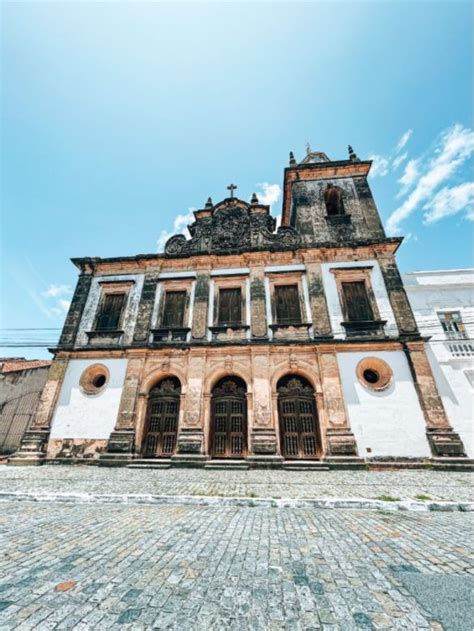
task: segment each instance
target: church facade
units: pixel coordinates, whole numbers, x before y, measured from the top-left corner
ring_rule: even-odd
[[[466,461],[461,437],[450,426],[426,353],[426,339],[420,335],[394,258],[402,239],[386,237],[367,179],[372,162],[360,160],[349,146],[349,159],[332,162],[324,153],[309,151],[300,163],[290,153],[290,163],[284,172],[282,220],[278,230],[268,208],[253,195],[249,203],[236,197],[231,184],[230,196],[215,205],[210,198],[189,227],[190,236],[176,235],[168,240],[163,253],[119,258],[73,258],[80,273],[72,301],[35,419],[10,463],[85,462],[103,465],[156,466],[181,465],[211,466],[238,463],[250,466],[365,466],[369,463],[409,464],[430,462],[434,466]]]

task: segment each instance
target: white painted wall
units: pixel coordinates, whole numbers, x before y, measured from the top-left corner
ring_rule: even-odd
[[[55,412],[52,421],[51,438],[108,439],[111,432],[114,428],[118,413],[127,364],[127,359],[90,359],[86,360],[70,360],[62,386]],[[109,380],[103,391],[97,395],[86,395],[80,390],[79,381],[83,371],[91,365],[98,363],[104,364],[110,372]]]
[[[454,430],[459,433],[469,457],[474,459],[474,389],[468,378],[468,373],[474,369],[474,269],[426,271],[403,274],[404,284],[421,334],[430,337],[427,352],[431,367],[450,423]],[[448,341],[439,321],[438,313],[443,311],[459,311],[464,324],[467,336],[467,340]],[[464,346],[466,352],[465,356],[454,356],[451,348]]]
[[[425,432],[426,425],[412,379],[407,360],[402,351],[382,351],[378,352],[338,352],[338,360],[345,402],[351,428],[355,436],[360,456],[429,457],[430,451]],[[360,360],[366,357],[374,357],[382,359],[391,367],[394,376],[392,384],[385,391],[375,392],[363,386],[356,377],[356,368]],[[371,448],[371,453],[367,452],[367,448]]]
[[[371,277],[371,282],[381,319],[388,321],[384,329],[387,336],[394,337],[398,337],[398,329],[378,261],[374,260],[364,260],[366,261],[348,262],[335,262],[321,265],[322,271],[323,283],[327,301],[332,330],[335,338],[340,339],[345,339],[345,331],[340,322],[344,320],[335,278],[329,269],[340,268],[347,268],[372,266]]]

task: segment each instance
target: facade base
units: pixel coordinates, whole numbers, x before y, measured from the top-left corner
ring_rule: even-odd
[[[133,453],[135,440],[135,430],[116,430],[111,433],[107,446],[106,451],[101,454],[98,461],[99,466],[120,466],[127,465],[135,459],[135,454]]]
[[[29,430],[25,432],[21,442],[20,449],[11,456],[8,461],[9,465],[27,466],[31,465],[36,466],[43,464],[46,454],[46,447],[49,437],[49,429],[40,429],[36,430]]]
[[[208,456],[198,453],[179,453],[171,456],[171,465],[175,467],[181,467],[185,468],[190,467],[197,467],[201,468],[205,466],[209,461]]]
[[[452,428],[443,428],[441,429],[428,429],[426,433],[429,444],[434,458],[447,457],[461,458],[466,457],[464,446],[460,437]]]

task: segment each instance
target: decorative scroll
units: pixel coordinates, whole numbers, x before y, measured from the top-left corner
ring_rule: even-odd
[[[278,386],[278,394],[281,396],[312,396],[314,392],[313,388],[309,385],[303,380],[297,377],[292,377],[283,385]]]
[[[269,214],[268,207],[260,206],[261,212],[255,212],[255,207],[235,198],[230,198],[214,207],[212,214],[197,219],[189,228],[191,235],[189,240],[183,235],[175,235],[168,240],[165,246],[165,255],[169,257],[185,257],[197,254],[216,254],[257,250],[279,250],[296,249],[300,244],[300,237],[292,227],[281,227],[275,232],[275,219]]]

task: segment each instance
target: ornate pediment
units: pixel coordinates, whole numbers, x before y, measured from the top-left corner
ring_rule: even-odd
[[[296,249],[300,244],[300,237],[292,227],[281,227],[275,232],[276,220],[270,214],[269,206],[259,204],[255,195],[249,204],[235,197],[228,198],[213,206],[209,199],[204,209],[194,212],[196,220],[189,227],[191,238],[187,239],[184,235],[175,235],[168,240],[165,246],[165,254],[169,257],[184,257],[200,254],[225,254],[256,250],[277,250]]]

